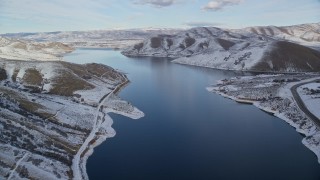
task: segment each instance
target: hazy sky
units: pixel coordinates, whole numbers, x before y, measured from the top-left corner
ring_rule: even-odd
[[[195,26],[214,26],[230,28],[238,28],[257,25],[289,25],[314,22],[320,22],[320,0],[0,0],[0,33],[17,32],[34,32],[47,31],[70,30],[84,30],[105,29],[128,28],[155,27],[185,28]]]

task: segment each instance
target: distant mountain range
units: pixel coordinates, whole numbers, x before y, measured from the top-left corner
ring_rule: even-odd
[[[70,52],[74,50],[73,48],[61,43],[57,42],[36,42],[25,40],[20,40],[9,38],[1,37],[0,35],[0,58],[6,59],[17,60],[31,60],[50,61],[61,60],[61,56],[62,54]]]
[[[250,27],[238,30],[231,30],[231,31],[244,34],[247,33],[252,33],[260,35],[268,36],[281,40],[285,40],[298,43],[299,44],[304,45],[318,49],[319,49],[320,39],[320,23],[311,23],[309,24],[305,24],[289,26],[284,26],[280,27],[274,26],[262,26]]]
[[[62,48],[62,43],[75,47],[106,48],[125,49],[121,52],[127,56],[142,56],[165,57],[176,58],[173,62],[198,66],[222,69],[252,71],[300,72],[320,71],[320,27],[320,23],[314,23],[312,24],[305,24],[279,27],[275,26],[263,26],[251,27],[240,29],[223,29],[212,27],[198,27],[186,30],[178,29],[157,29],[153,28],[143,29],[109,30],[77,31],[34,33],[10,33],[1,35],[0,44],[0,54],[19,57],[26,59],[28,54],[33,54],[29,59],[36,57],[49,60],[56,56],[57,52],[48,52],[46,46],[40,45],[45,54],[36,55],[39,51],[38,48],[24,44],[32,41],[36,41],[40,44],[47,44],[52,47],[56,46]],[[20,39],[4,48],[4,44],[11,38]],[[34,49],[38,51],[34,53],[25,53],[24,51],[30,52]],[[51,42],[62,42],[59,44],[49,43]],[[11,49],[7,47],[14,47],[15,51]],[[67,52],[69,47],[65,46]],[[51,53],[54,56],[48,57]]]
[[[222,69],[270,72],[274,71],[279,72],[299,72],[320,71],[320,37],[320,22],[313,24],[307,24],[283,27],[270,26],[262,27],[252,27],[241,29],[235,29],[231,30],[212,27],[200,27],[194,28],[180,32],[174,35],[166,35],[160,34],[147,39],[126,49],[121,53],[127,56],[143,56],[166,57],[176,58],[173,62],[198,66]]]
[[[52,32],[30,33],[12,33],[2,34],[1,36],[10,38],[30,40],[41,42],[61,42],[74,47],[79,47],[102,48],[117,48],[121,49],[135,44],[141,42],[145,39],[149,37],[155,36],[158,34],[175,34],[181,31],[180,29],[171,29],[149,28],[144,29],[136,29],[114,30],[103,30],[81,31],[62,31]]]

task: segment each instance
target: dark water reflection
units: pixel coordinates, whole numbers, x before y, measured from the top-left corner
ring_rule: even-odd
[[[206,91],[205,87],[216,82],[216,80],[231,77],[239,74],[229,71],[224,71],[173,64],[170,60],[158,58],[136,58],[130,59],[123,56],[118,52],[105,50],[78,50],[74,53],[66,57],[70,61],[81,63],[92,62],[104,63],[127,73],[131,83],[119,94],[123,99],[127,100],[139,108],[147,115],[143,119],[133,120],[122,116],[111,114],[114,121],[113,127],[117,133],[115,137],[108,140],[98,147],[88,161],[87,168],[90,179],[188,179],[304,179],[320,179],[320,167],[314,154],[301,144],[302,136],[283,121],[267,114],[250,105],[239,104]]]

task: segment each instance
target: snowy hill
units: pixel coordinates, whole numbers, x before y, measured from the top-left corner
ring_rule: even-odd
[[[0,35],[0,58],[6,59],[21,60],[31,60],[48,61],[52,61],[61,60],[61,55],[65,53],[67,53],[73,51],[73,48],[70,47],[64,44],[55,42],[49,42],[43,43],[21,40],[14,39],[2,37]]]
[[[129,56],[144,56],[167,57],[177,58],[173,62],[198,66],[222,69],[237,70],[262,71],[293,72],[320,71],[320,52],[313,49],[278,38],[264,34],[254,33],[245,30],[233,31],[211,27],[199,27],[184,31],[174,35],[161,35],[155,36],[122,51],[122,54]],[[313,38],[312,44],[320,48],[320,42],[317,43],[316,38]]]
[[[121,49],[133,45],[142,41],[146,38],[159,34],[174,34],[182,30],[177,29],[163,29],[150,28],[146,29],[137,29],[115,30],[103,30],[81,31],[61,31],[55,32],[33,33],[12,33],[4,34],[1,36],[23,39],[36,41],[41,42],[45,41],[46,42],[61,42],[69,45],[75,47],[87,47],[110,48],[119,48]]]
[[[89,179],[80,177],[88,177],[86,170],[86,161],[92,153],[92,149],[100,144],[108,138],[113,137],[115,133],[111,126],[113,121],[107,113],[111,112],[120,114],[136,119],[142,117],[143,113],[127,102],[122,100],[115,95],[128,81],[125,75],[107,66],[93,63],[81,65],[58,61],[28,61],[0,60],[0,150],[0,179]]]
[[[262,26],[250,27],[238,30],[230,30],[230,31],[238,33],[253,33],[255,34],[268,36],[280,40],[285,40],[308,46],[318,48],[319,50],[320,38],[320,23],[313,23],[309,24],[305,24],[289,26],[284,26],[280,27],[274,26]]]

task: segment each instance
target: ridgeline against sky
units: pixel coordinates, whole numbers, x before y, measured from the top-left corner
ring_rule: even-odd
[[[67,0],[21,0],[17,1],[7,0],[0,0],[0,33],[19,32],[63,31],[78,30],[85,30],[102,29],[159,27],[182,28],[197,26],[215,26],[229,28],[240,28],[248,26],[267,25],[275,25],[280,26],[305,23],[320,22],[320,0],[270,0],[266,1],[258,0]]]

